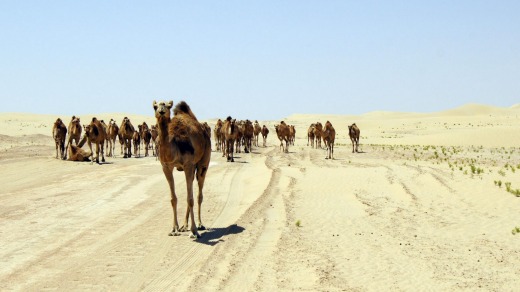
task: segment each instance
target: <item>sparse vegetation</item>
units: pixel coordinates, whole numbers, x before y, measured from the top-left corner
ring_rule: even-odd
[[[301,227],[301,221],[299,220],[298,219],[295,223],[295,224],[297,227]]]

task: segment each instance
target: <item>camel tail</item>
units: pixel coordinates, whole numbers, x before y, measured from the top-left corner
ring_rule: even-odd
[[[196,120],[197,120],[196,116],[194,115],[189,106],[185,101],[180,101],[176,106],[174,110],[174,115],[176,115],[179,113],[183,113],[187,114]]]

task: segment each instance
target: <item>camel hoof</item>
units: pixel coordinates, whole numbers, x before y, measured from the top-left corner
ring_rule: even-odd
[[[169,233],[168,232],[168,236],[180,236],[180,233],[177,232],[173,230]]]
[[[195,239],[197,239],[201,237],[199,233],[197,231],[196,233],[192,233],[190,236],[190,238]]]
[[[206,230],[206,227],[201,224],[201,225],[198,226],[198,230]]]
[[[179,228],[179,232],[187,232],[188,230],[188,228],[184,226],[183,226]]]

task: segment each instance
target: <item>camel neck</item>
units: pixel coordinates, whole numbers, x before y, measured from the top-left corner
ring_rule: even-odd
[[[157,118],[158,132],[158,134],[161,140],[167,140],[168,138],[168,126],[171,120],[170,118],[160,117],[162,118]]]

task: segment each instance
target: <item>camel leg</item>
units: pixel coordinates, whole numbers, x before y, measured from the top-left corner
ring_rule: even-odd
[[[105,162],[104,151],[104,145],[105,141],[103,141],[102,140],[100,149],[101,151],[102,160],[103,164]]]
[[[205,166],[201,166],[199,165],[197,169],[197,173],[198,191],[198,196],[197,200],[198,206],[198,230],[204,230],[206,229],[204,225],[202,224],[201,215],[201,205],[203,201],[203,189],[205,178],[206,173],[207,171],[207,167]]]
[[[178,236],[180,231],[177,219],[177,197],[175,193],[175,187],[173,175],[173,166],[169,167],[168,165],[164,164],[162,166],[163,172],[169,185],[171,198],[171,202],[173,213],[173,226],[172,231],[167,235],[172,236]]]
[[[94,151],[93,153],[92,148],[91,141],[88,141],[88,145],[90,150],[90,156],[92,156],[91,164],[93,164],[94,160]]]
[[[193,183],[195,175],[195,169],[194,165],[187,165],[184,169],[185,174],[186,178],[187,192],[187,202],[188,210],[186,218],[191,217],[190,227],[192,234],[190,237],[195,238],[200,238],[194,218],[194,206],[193,187]],[[186,219],[185,225],[187,228],[188,223]]]

